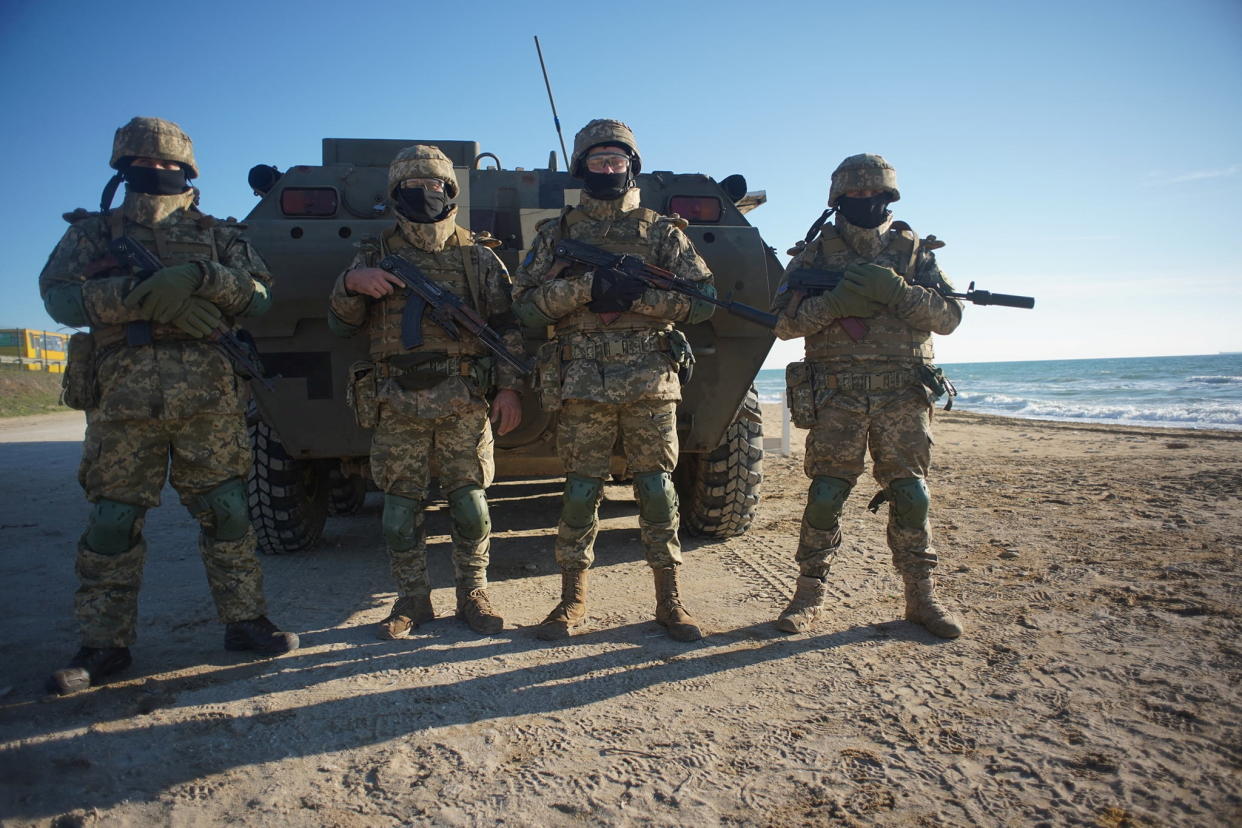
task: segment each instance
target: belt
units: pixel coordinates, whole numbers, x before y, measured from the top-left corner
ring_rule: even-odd
[[[896,390],[920,384],[914,370],[898,370],[884,373],[853,373],[829,374],[822,378],[827,389],[849,391],[873,391]]]
[[[444,356],[403,365],[390,358],[379,361],[377,365],[377,375],[381,377],[396,377],[410,375],[470,376],[475,356],[465,355]]]
[[[602,341],[588,340],[562,345],[561,350],[561,358],[565,361],[576,359],[609,360],[627,356],[655,352],[666,352],[670,351],[667,335],[663,332],[627,336],[620,339],[612,338]]]

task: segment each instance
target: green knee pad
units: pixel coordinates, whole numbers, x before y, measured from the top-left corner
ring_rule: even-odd
[[[414,548],[418,542],[419,528],[418,524],[422,506],[421,501],[415,500],[392,494],[385,494],[382,518],[382,530],[386,543],[391,550],[402,551]]]
[[[814,478],[808,492],[808,498],[803,517],[811,527],[822,530],[832,530],[838,526],[844,504],[853,486],[850,482],[839,478],[820,476]]]
[[[50,317],[60,323],[72,327],[85,327],[92,324],[88,316],[79,283],[62,283],[51,288],[44,297],[45,309]]]
[[[677,513],[678,503],[677,495],[669,473],[660,471],[635,474],[634,487],[639,504],[640,517],[650,523],[664,524],[670,522]]]
[[[586,477],[570,474],[566,478],[561,519],[566,525],[575,528],[581,528],[589,526],[595,522],[597,505],[602,494],[603,480],[598,478]]]
[[[897,525],[905,528],[916,529],[922,528],[928,517],[930,502],[929,490],[924,480],[920,478],[906,478],[891,481],[888,487],[891,502],[890,509],[893,520]]]
[[[556,320],[546,315],[535,303],[532,298],[521,301],[515,301],[512,305],[512,313],[523,326],[530,328],[542,328],[548,325],[555,324]]]
[[[145,513],[147,508],[105,499],[101,499],[95,503],[89,517],[84,539],[86,546],[92,551],[100,555],[115,556],[124,553],[133,546],[134,525]]]
[[[250,527],[245,484],[239,477],[226,481],[214,488],[193,498],[189,505],[191,513],[200,521],[205,535],[213,540],[226,541],[238,540],[245,536]]]
[[[455,490],[448,495],[448,501],[453,524],[458,536],[465,540],[478,541],[487,537],[491,530],[491,524],[488,506],[483,489],[475,485],[468,485]]]

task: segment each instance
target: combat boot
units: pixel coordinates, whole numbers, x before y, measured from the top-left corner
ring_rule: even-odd
[[[536,629],[536,636],[542,640],[556,640],[568,637],[584,623],[586,615],[586,601],[588,580],[587,569],[571,571],[562,571],[562,586],[561,601]]]
[[[377,638],[384,640],[392,640],[405,637],[420,624],[434,620],[436,616],[429,595],[400,596],[395,602],[388,616],[378,624],[375,631]]]
[[[277,655],[298,649],[300,642],[297,634],[282,631],[264,615],[254,619],[226,624],[224,648],[228,651],[252,651],[265,655]]]
[[[656,621],[667,629],[669,636],[679,641],[694,641],[703,638],[702,630],[681,602],[678,589],[676,567],[653,568],[657,601],[656,612]]]
[[[929,576],[923,577],[903,574],[905,602],[905,616],[907,620],[922,626],[934,635],[951,640],[958,637],[964,632],[961,620],[938,601],[935,590],[935,579]]]
[[[780,615],[775,625],[781,631],[792,633],[804,632],[810,628],[819,616],[822,609],[826,588],[825,582],[819,578],[803,575],[798,578],[795,592],[790,602]]]
[[[54,672],[47,681],[47,692],[65,695],[86,689],[99,683],[101,679],[126,669],[133,662],[128,647],[97,648],[82,646],[70,661],[68,667]]]
[[[457,599],[457,617],[463,620],[472,630],[481,635],[492,635],[503,629],[504,620],[492,606],[486,587],[472,588],[459,586],[456,591]]]

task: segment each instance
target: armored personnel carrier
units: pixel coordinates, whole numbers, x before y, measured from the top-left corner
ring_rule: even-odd
[[[354,255],[356,242],[389,226],[395,220],[386,196],[387,165],[401,148],[417,143],[437,145],[454,163],[460,185],[458,221],[476,232],[486,231],[501,243],[494,251],[513,272],[532,241],[537,223],[576,203],[579,182],[557,168],[554,152],[546,169],[504,169],[495,155],[468,141],[360,139],[324,139],[322,164],[279,168],[259,164],[250,171],[250,186],[261,199],[244,220],[251,240],[267,261],[277,280],[272,310],[249,326],[268,372],[279,377],[272,392],[258,387],[250,425],[256,460],[248,482],[251,515],[263,552],[282,553],[309,549],[320,539],[327,516],[357,510],[366,492],[370,433],[357,427],[344,399],[349,364],[366,356],[366,337],[342,339],[329,332],[326,300],[334,281]],[[752,382],[774,340],[769,330],[719,310],[708,321],[684,328],[698,359],[677,416],[682,452],[676,474],[684,528],[698,534],[724,537],[745,531],[752,518],[761,483],[762,424]],[[718,182],[705,175],[655,171],[638,176],[643,205],[663,213],[677,213],[691,223],[686,231],[710,267],[720,296],[765,309],[783,269],[743,213],[763,202],[763,193],[749,193],[740,174]],[[521,428],[496,440],[497,477],[555,476],[563,473],[555,451],[554,417],[541,411],[534,393],[527,393]],[[531,354],[548,335],[544,330],[526,331]],[[625,478],[624,459],[614,456],[614,475]]]

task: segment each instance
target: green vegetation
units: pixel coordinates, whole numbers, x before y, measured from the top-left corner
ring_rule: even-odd
[[[61,374],[26,370],[13,364],[0,364],[0,417],[8,417],[69,411],[59,403]]]

